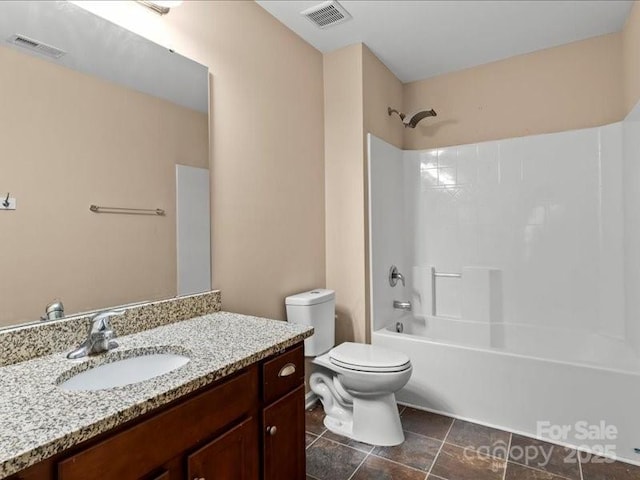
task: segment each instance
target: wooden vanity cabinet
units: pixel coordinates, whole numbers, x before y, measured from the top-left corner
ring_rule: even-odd
[[[265,480],[276,480],[305,478],[306,461],[304,448],[300,449],[299,445],[305,445],[305,410],[304,399],[305,395],[304,386],[300,386],[290,393],[275,402],[263,410],[264,440],[263,471]]]
[[[306,475],[305,449],[298,446],[305,445],[305,423],[304,360],[303,347],[301,346],[282,354],[263,364],[263,407],[262,412],[263,480],[273,480],[304,479]]]
[[[249,367],[231,376],[132,422],[35,465],[11,477],[11,480],[295,480],[303,480],[305,475],[304,390],[304,361],[302,344]]]
[[[258,439],[256,435],[257,420],[251,417],[217,438],[208,443],[187,457],[187,479],[223,479],[252,480],[258,478],[258,464],[256,455],[258,451]]]

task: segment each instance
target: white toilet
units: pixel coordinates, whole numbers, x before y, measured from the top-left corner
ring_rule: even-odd
[[[324,421],[325,426],[331,431],[358,441],[380,446],[392,446],[402,444],[404,437],[394,393],[404,387],[410,378],[412,369],[409,358],[402,353],[371,345],[346,342],[334,348],[335,342],[335,294],[332,290],[317,289],[285,298],[288,322],[314,326],[315,332],[313,336],[305,340],[305,356],[314,358],[313,363],[320,368],[310,376],[310,388],[320,398],[326,415]]]

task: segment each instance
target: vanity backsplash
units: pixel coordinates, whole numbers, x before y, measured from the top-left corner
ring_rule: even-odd
[[[59,320],[27,325],[0,331],[0,367],[67,350],[81,342],[86,338],[90,319],[93,314],[69,317]],[[127,307],[124,314],[112,318],[111,325],[118,336],[127,335],[195,317],[221,311],[221,291],[215,290],[210,292],[135,305]]]

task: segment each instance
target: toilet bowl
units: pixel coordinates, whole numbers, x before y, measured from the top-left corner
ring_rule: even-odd
[[[313,364],[320,368],[310,376],[310,388],[321,400],[325,413],[324,425],[332,432],[369,444],[381,446],[393,446],[402,444],[404,437],[394,393],[404,387],[410,378],[412,372],[412,368],[409,358],[404,354],[376,346],[346,342],[313,360]]]
[[[335,347],[335,292],[327,289],[316,289],[287,297],[285,301],[288,321],[292,323],[313,326],[315,333],[304,341],[304,352],[306,357],[312,357],[316,370],[309,379],[311,389],[321,400],[325,413],[324,425],[332,432],[366,443],[379,446],[395,446],[405,441],[394,393],[406,385],[412,373],[412,368],[409,358],[402,353],[376,346],[347,342]]]

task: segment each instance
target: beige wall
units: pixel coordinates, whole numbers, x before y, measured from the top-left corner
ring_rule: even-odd
[[[625,110],[621,82],[623,67],[621,34],[611,34],[561,46],[411,83],[405,85],[403,108],[408,113],[427,108],[435,108],[439,117],[421,122],[416,129],[405,129],[404,149],[422,149],[583,128],[601,125],[622,120]]]
[[[0,45],[0,84],[4,93],[0,102],[0,129],[3,138],[0,165],[2,186],[17,198],[18,210],[0,213],[1,248],[0,253],[0,326],[38,319],[44,312],[45,305],[55,298],[63,299],[67,314],[137,301],[176,296],[175,164],[203,167],[208,166],[208,122],[207,115],[83,74]],[[91,204],[166,209],[167,216],[97,215],[88,211]]]
[[[625,113],[629,113],[640,100],[640,2],[635,2],[633,6],[622,33],[622,37],[624,68],[624,91]]]
[[[366,134],[370,132],[398,146],[402,145],[402,132],[404,128],[397,118],[389,117],[386,112],[389,105],[399,108],[402,102],[402,84],[364,44],[355,44],[324,55],[326,224],[327,286],[336,290],[337,310],[337,342],[348,341],[364,341],[369,339],[368,316],[368,288],[364,280],[368,273],[367,250],[367,177]]]
[[[400,148],[403,146],[403,132],[405,128],[397,115],[389,116],[387,112],[389,106],[398,110],[402,107],[403,91],[403,85],[400,81],[369,49],[365,44],[362,48],[363,82],[363,97],[364,149],[363,162],[364,168],[363,172],[364,196],[361,205],[365,222],[363,236],[363,241],[365,256],[365,297],[366,313],[365,318],[361,323],[365,328],[365,339],[370,340],[370,281],[369,265],[368,182],[368,165],[367,134],[370,133]]]
[[[370,133],[402,149],[403,144],[403,134],[405,129],[397,116],[388,116],[387,111],[388,106],[398,110],[402,108],[403,94],[403,85],[400,81],[370,50],[367,46],[363,46],[363,70],[364,122],[365,134]]]
[[[325,284],[324,171],[323,152],[323,90],[322,55],[252,1],[186,2],[165,16],[159,16],[132,2],[98,2],[87,7],[116,22],[209,67],[213,78],[211,110],[212,160],[212,238],[214,287],[222,289],[223,309],[231,311],[285,319],[284,296]]]
[[[364,341],[366,308],[365,301],[364,199],[363,88],[362,44],[357,44],[324,55],[325,173],[326,195],[326,271],[327,287],[336,290],[336,341]]]

